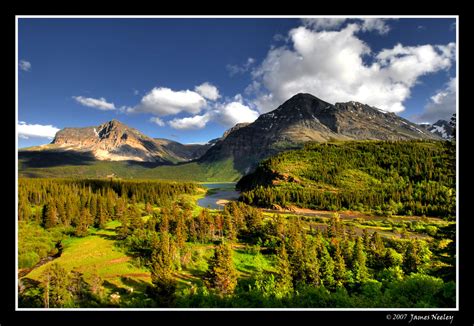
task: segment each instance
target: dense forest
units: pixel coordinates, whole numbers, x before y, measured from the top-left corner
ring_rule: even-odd
[[[445,218],[455,218],[456,198],[455,184],[456,178],[454,145],[450,142],[416,141],[391,142],[387,141],[365,141],[361,142],[309,143],[303,149],[285,152],[263,161],[258,167],[255,172],[244,177],[238,182],[237,187],[243,191],[241,198],[247,204],[269,208],[294,206],[313,209],[367,211],[386,216],[399,215],[435,216]]]
[[[336,213],[327,219],[269,214],[243,203],[230,202],[223,210],[210,210],[196,207],[194,201],[200,190],[198,184],[142,181],[58,179],[19,179],[19,266],[34,269],[20,279],[19,306],[26,307],[274,307],[455,307],[455,223],[439,222],[436,232],[410,233],[388,236],[345,221]],[[113,268],[126,261],[128,270],[130,264],[143,273],[126,273]],[[118,255],[100,265],[89,261],[96,256],[107,256],[109,252]],[[121,272],[124,289],[112,284],[114,277]],[[86,251],[95,243],[104,244],[104,252]],[[55,257],[41,267],[33,268],[46,255]]]

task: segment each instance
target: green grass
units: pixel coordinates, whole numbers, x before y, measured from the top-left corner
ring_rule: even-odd
[[[38,280],[43,271],[47,268],[54,262],[58,263],[64,268],[69,271],[74,270],[83,273],[86,280],[94,273],[97,273],[104,281],[107,287],[116,289],[119,288],[127,289],[132,283],[139,291],[143,291],[147,284],[151,282],[149,271],[143,268],[139,268],[131,264],[131,258],[115,247],[113,238],[117,233],[112,229],[119,225],[119,222],[114,221],[109,223],[106,230],[93,230],[91,235],[81,238],[72,237],[63,241],[64,250],[61,257],[38,268],[26,275],[26,277]]]
[[[249,252],[249,250],[241,249],[235,249],[234,252],[233,260],[236,267],[242,276],[248,276],[255,273],[259,271],[266,272],[275,272],[273,254],[272,256],[259,254],[253,252]]]

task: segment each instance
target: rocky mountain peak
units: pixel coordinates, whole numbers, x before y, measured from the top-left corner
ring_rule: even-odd
[[[454,132],[453,128],[449,122],[445,120],[438,120],[438,121],[431,125],[432,124],[422,124],[422,126],[428,130],[430,132],[443,138],[444,139],[451,139],[452,137],[452,133]]]
[[[228,134],[207,151],[200,160],[209,162],[230,157],[234,158],[234,167],[246,174],[260,160],[285,150],[301,147],[307,141],[324,142],[335,140],[392,140],[429,139],[439,139],[439,137],[405,119],[372,106],[353,101],[333,105],[307,93],[299,93],[290,98],[273,111],[263,114],[255,121]]]
[[[148,162],[173,162],[188,161],[197,157],[196,155],[202,154],[203,149],[200,147],[208,148],[203,146],[197,146],[189,147],[174,142],[151,138],[115,119],[96,126],[81,128],[65,128],[57,132],[56,136],[52,143],[53,147],[59,150],[71,150],[83,152],[90,152],[97,159],[102,160],[121,161],[126,160]]]

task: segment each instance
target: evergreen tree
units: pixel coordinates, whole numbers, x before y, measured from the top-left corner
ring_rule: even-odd
[[[277,286],[278,290],[281,295],[285,295],[293,291],[293,283],[292,272],[287,252],[283,242],[277,253],[277,269],[278,275]]]
[[[336,285],[341,286],[345,283],[346,283],[347,278],[346,271],[346,267],[343,255],[338,241],[335,245],[334,260],[334,277],[336,284]]]
[[[232,247],[227,243],[224,242],[216,247],[214,257],[210,261],[208,270],[205,277],[206,285],[214,290],[219,296],[226,296],[232,294],[237,284],[237,272],[233,263],[232,257],[233,255]]]
[[[51,201],[50,203],[46,204],[43,209],[43,219],[45,228],[50,228],[55,227],[58,223],[58,215],[56,207]]]
[[[186,224],[184,220],[184,217],[180,215],[178,218],[178,220],[176,228],[176,233],[177,245],[179,249],[183,249],[185,245],[186,239],[187,241],[187,235]]]
[[[322,282],[325,287],[331,288],[334,284],[335,280],[334,279],[334,262],[332,258],[329,253],[329,252],[324,244],[321,244],[319,249],[319,253],[320,257],[319,258],[321,268],[320,268],[322,273],[321,278],[322,276]]]
[[[403,268],[406,274],[415,273],[417,272],[419,268],[422,264],[422,262],[420,250],[420,244],[418,240],[413,240],[413,239],[408,242],[405,253],[404,257]]]
[[[232,217],[233,216],[228,213],[224,213],[223,220],[224,218],[224,234],[226,239],[231,242],[235,241],[237,237],[237,233],[236,228],[234,221]]]
[[[354,278],[357,283],[362,283],[369,279],[369,275],[368,270],[366,265],[367,259],[363,240],[360,236],[356,240],[354,256],[353,268],[354,274]]]
[[[160,239],[155,238],[152,242],[151,274],[153,287],[147,288],[147,294],[152,297],[159,307],[170,307],[174,306],[175,300],[176,282],[172,274],[173,270],[172,254],[170,249],[170,236],[166,231],[160,235]]]
[[[70,285],[70,280],[69,273],[62,267],[57,263],[53,263],[41,274],[40,278],[43,286],[44,300],[44,308],[60,308],[72,304],[71,301],[72,297],[70,292],[68,288]]]
[[[74,231],[76,236],[81,237],[87,236],[88,234],[89,220],[90,222],[91,215],[88,209],[84,207],[81,211],[80,216]]]

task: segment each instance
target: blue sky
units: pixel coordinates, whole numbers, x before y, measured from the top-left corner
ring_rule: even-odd
[[[455,111],[456,73],[456,27],[454,18],[418,19],[301,19],[297,18],[219,19],[163,19],[87,19],[19,18],[18,29],[18,118],[19,148],[48,143],[56,130],[66,127],[96,126],[114,118],[152,137],[168,138],[184,143],[201,143],[220,136],[235,123],[253,121],[262,113],[270,111],[298,92],[308,92],[331,103],[355,100],[390,111],[416,122],[434,122],[440,118],[447,118]]]

